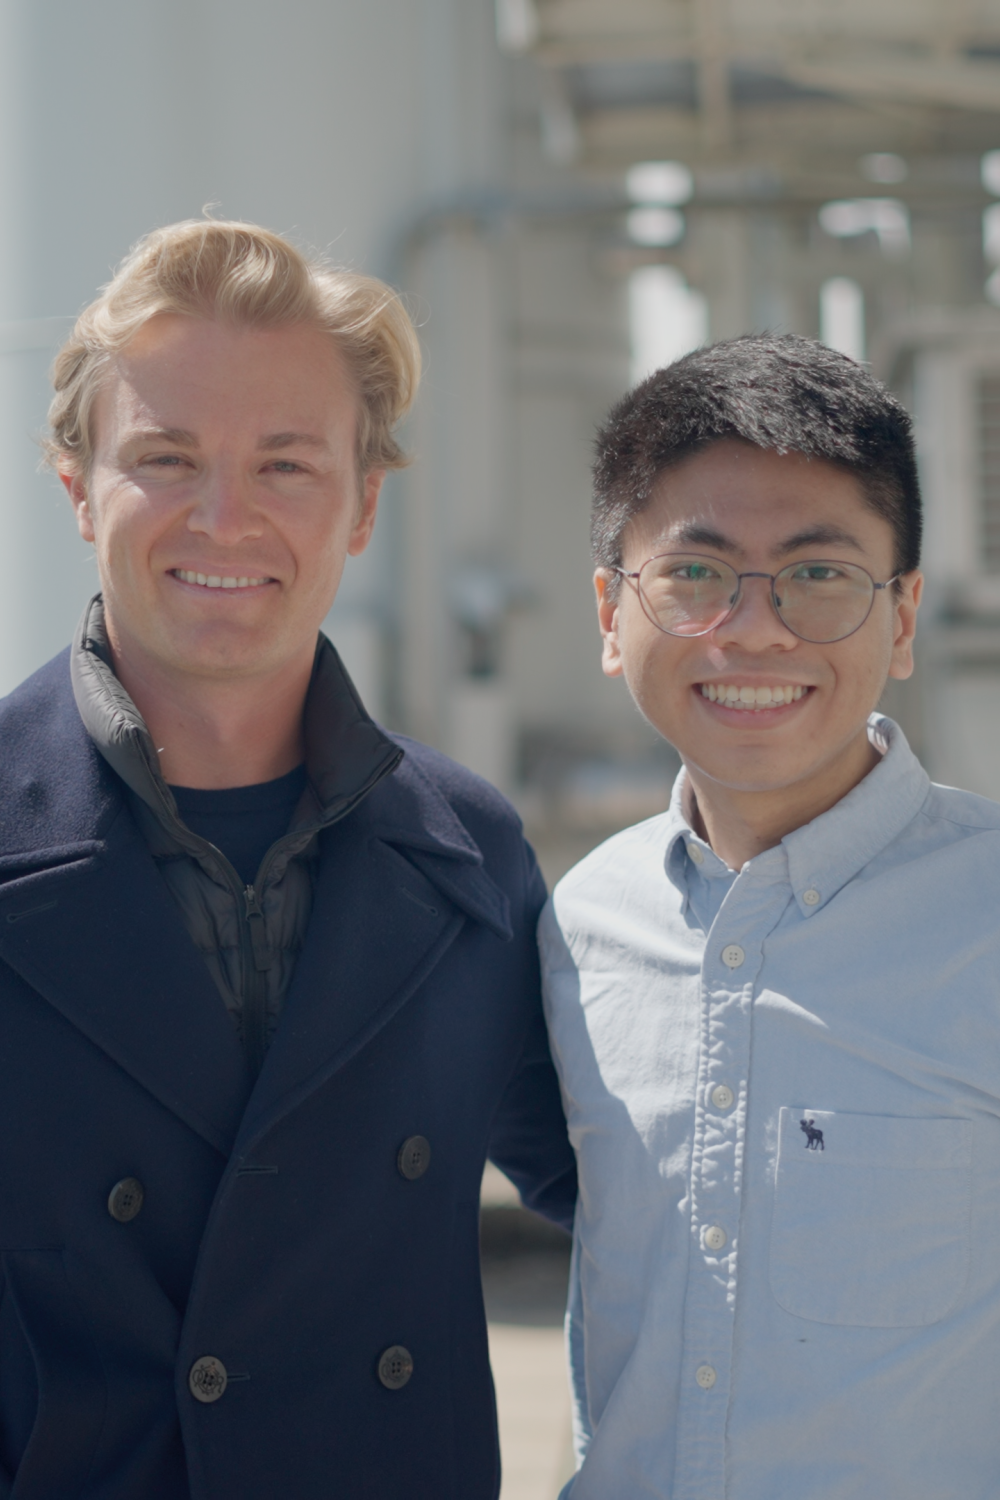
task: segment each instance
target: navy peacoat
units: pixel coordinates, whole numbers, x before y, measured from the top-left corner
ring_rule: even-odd
[[[277,1036],[254,1086],[224,1006],[133,821],[121,784],[88,739],[74,703],[65,653],[0,704],[0,1493],[1,1500],[353,1500],[399,1494],[430,1500],[493,1500],[499,1488],[496,1423],[478,1266],[478,1192],[486,1151],[519,1185],[528,1204],[568,1225],[575,1197],[574,1167],[541,1018],[534,928],[544,889],[513,812],[489,786],[435,753],[405,740],[405,759],[347,818],[324,832],[314,908]],[[414,1135],[430,1143],[429,1165],[403,1153]],[[140,1212],[132,1195],[108,1196],[126,1178],[142,1183]],[[191,1373],[225,1368],[223,1392]]]

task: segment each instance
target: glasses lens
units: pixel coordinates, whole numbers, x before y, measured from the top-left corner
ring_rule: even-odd
[[[724,618],[731,608],[739,588],[738,576],[735,571],[722,561],[697,555],[674,553],[651,558],[642,567],[639,577],[639,593],[648,617],[664,631],[676,636],[694,636],[708,632]]]
[[[789,629],[802,639],[815,643],[830,643],[844,638],[862,626],[870,611],[874,595],[874,584],[869,574],[862,568],[847,563],[810,560],[796,563],[782,570],[775,578],[775,596],[778,613]]]

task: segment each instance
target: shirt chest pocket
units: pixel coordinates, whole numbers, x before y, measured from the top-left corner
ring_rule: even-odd
[[[795,1316],[822,1323],[874,1327],[916,1327],[943,1319],[960,1299],[967,1275],[971,1202],[971,1123],[961,1119],[888,1117],[782,1107],[770,1251],[770,1284],[777,1303]]]

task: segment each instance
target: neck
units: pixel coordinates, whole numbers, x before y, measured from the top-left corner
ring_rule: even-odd
[[[686,762],[693,803],[687,810],[692,827],[731,869],[737,870],[760,853],[779,844],[786,835],[814,820],[835,805],[876,766],[881,758],[863,731],[834,763],[806,781],[774,789],[750,791],[721,784]]]
[[[313,666],[313,645],[299,659],[264,677],[230,679],[189,677],[179,678],[121,650],[112,649],[115,672],[144,719],[160,758],[160,771],[166,783],[193,788],[218,789],[257,784],[280,777],[301,764],[304,758],[303,712]]]

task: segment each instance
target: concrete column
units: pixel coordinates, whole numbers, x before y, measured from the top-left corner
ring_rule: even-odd
[[[438,80],[429,93],[427,140],[433,148],[436,214],[407,245],[407,274],[421,310],[428,369],[414,440],[417,463],[407,485],[402,556],[404,625],[400,643],[405,720],[415,733],[496,781],[509,782],[512,767],[513,721],[506,686],[500,620],[489,627],[498,636],[485,653],[465,606],[471,588],[504,588],[512,556],[503,528],[508,499],[507,326],[509,318],[504,271],[504,237],[488,207],[503,187],[502,59],[496,47],[492,6],[483,0],[439,0],[432,10],[444,34],[431,64]]]

